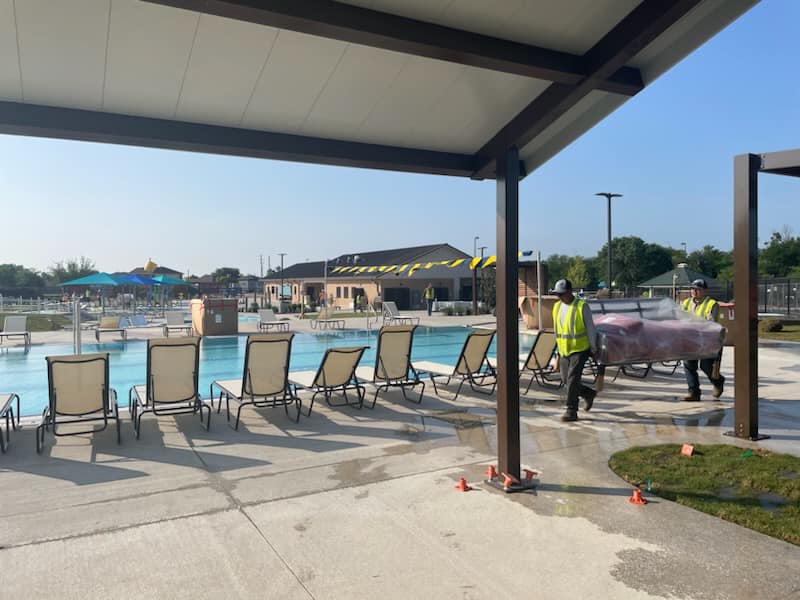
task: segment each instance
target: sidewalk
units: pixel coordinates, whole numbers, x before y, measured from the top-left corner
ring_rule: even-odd
[[[437,399],[428,388],[421,408],[405,403],[398,392],[380,398],[376,410],[331,409],[317,403],[314,414],[295,425],[279,410],[244,410],[241,431],[228,429],[223,416],[214,414],[211,433],[205,432],[196,417],[144,418],[141,441],[135,440],[130,422],[124,421],[122,446],[115,443],[112,432],[48,441],[45,454],[37,457],[32,426],[12,435],[10,453],[0,456],[3,493],[0,508],[0,564],[4,573],[3,596],[26,597],[32,593],[53,598],[156,597],[183,598],[715,598],[792,597],[800,587],[800,548],[657,498],[643,508],[626,502],[631,488],[607,469],[608,456],[628,445],[673,442],[752,444],[720,435],[732,426],[731,386],[720,402],[682,403],[683,381],[679,374],[638,380],[621,378],[598,397],[594,410],[574,425],[558,422],[561,407],[550,393],[534,389],[523,400],[521,429],[524,464],[541,472],[535,494],[503,495],[480,483],[487,463],[497,463],[494,398],[459,396],[458,402]],[[800,385],[797,380],[797,351],[762,349],[762,431],[773,436],[759,446],[800,455]],[[462,475],[475,485],[475,492],[461,493],[452,488]],[[731,353],[727,353],[722,372],[731,377]]]

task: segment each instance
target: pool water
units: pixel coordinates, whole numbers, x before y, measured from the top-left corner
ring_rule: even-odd
[[[47,373],[45,356],[72,354],[72,345],[33,345],[27,353],[22,347],[0,349],[0,392],[20,394],[22,415],[39,415],[47,403]],[[362,358],[361,365],[374,365],[378,334],[373,331],[338,331],[317,334],[297,333],[293,339],[290,364],[290,371],[316,370],[326,349],[339,346],[370,346]],[[83,353],[109,352],[111,385],[118,393],[120,406],[126,405],[130,386],[144,384],[146,376],[146,353],[147,345],[145,341],[131,341],[124,343],[120,341],[96,344],[82,344]],[[199,374],[201,395],[206,398],[211,381],[222,379],[237,379],[241,377],[244,359],[246,336],[205,338],[201,341]],[[427,360],[454,365],[470,329],[462,327],[419,327],[415,330],[411,361]],[[520,340],[521,352],[529,349],[534,339],[523,335]],[[489,351],[490,356],[495,356],[494,342]]]

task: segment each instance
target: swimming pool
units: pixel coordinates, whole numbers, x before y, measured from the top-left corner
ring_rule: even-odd
[[[72,353],[72,345],[32,346],[27,354],[22,347],[3,349],[0,353],[0,393],[13,392],[21,395],[21,415],[38,415],[47,404],[47,385],[46,356]],[[375,331],[337,331],[317,334],[297,333],[293,340],[290,365],[292,371],[316,369],[325,350],[330,347],[343,346],[370,346],[363,356],[361,365],[374,365],[377,340]],[[118,392],[120,406],[126,405],[128,391],[131,386],[144,383],[146,375],[146,341],[140,341],[83,344],[83,353],[109,352],[111,386]],[[219,379],[235,379],[241,377],[245,351],[246,335],[235,337],[203,338],[200,348],[200,392],[206,398],[211,381]],[[420,327],[415,331],[411,360],[424,360],[454,364],[470,329],[462,327]],[[533,339],[523,335],[520,339],[521,351],[529,350]],[[496,355],[494,342],[490,349],[490,356]]]

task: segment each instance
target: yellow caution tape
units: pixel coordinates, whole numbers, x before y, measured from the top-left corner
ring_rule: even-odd
[[[488,257],[483,264],[481,268],[485,268],[495,263],[496,263],[497,257],[493,255],[493,256]]]

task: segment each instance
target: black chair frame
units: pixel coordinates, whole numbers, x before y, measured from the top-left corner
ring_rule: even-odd
[[[0,418],[5,417],[6,423],[6,431],[5,438],[0,428],[0,452],[5,453],[10,442],[10,433],[13,428],[14,432],[20,428],[20,396],[12,392],[4,406],[0,407]],[[14,417],[14,406],[13,402],[16,398],[16,423]]]
[[[316,382],[321,375],[322,379],[322,386],[314,385],[310,388],[313,392],[306,416],[310,416],[316,396],[323,395],[327,405],[332,407],[353,406],[362,409],[366,391],[365,387],[358,382],[355,372],[362,355],[368,346],[354,348],[329,348],[326,352],[314,377],[313,381]],[[324,367],[325,361],[330,353],[359,353],[349,378],[348,382],[340,386],[330,386],[326,385]],[[334,392],[341,392],[345,402],[338,403],[331,402]],[[355,390],[357,395],[357,402],[351,402],[347,394],[348,390]]]

